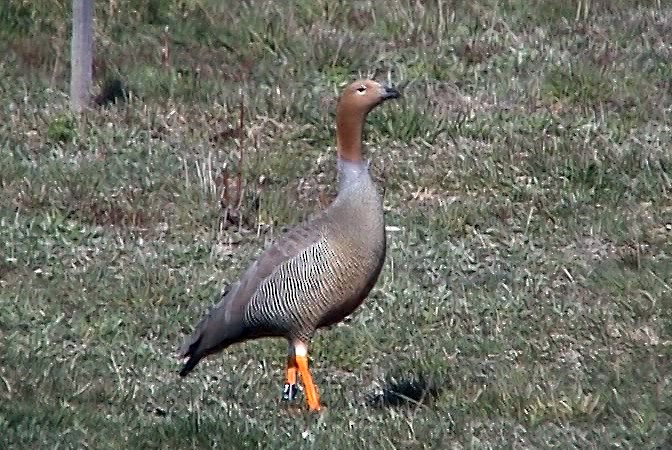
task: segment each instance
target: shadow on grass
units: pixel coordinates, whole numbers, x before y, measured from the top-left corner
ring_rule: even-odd
[[[366,397],[366,402],[368,406],[379,409],[401,407],[416,407],[422,405],[426,406],[432,404],[435,399],[446,389],[450,387],[450,380],[428,375],[421,372],[417,374],[396,375],[396,374],[386,376],[380,388],[370,393]]]

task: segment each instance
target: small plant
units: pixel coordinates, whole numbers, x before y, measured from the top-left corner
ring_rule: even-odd
[[[53,142],[64,143],[72,141],[77,135],[76,124],[74,119],[68,115],[54,118],[48,125],[47,130],[47,136],[49,140]]]

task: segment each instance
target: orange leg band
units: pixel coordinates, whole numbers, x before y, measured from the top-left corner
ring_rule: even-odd
[[[291,401],[295,399],[297,392],[298,388],[297,383],[297,373],[298,369],[295,357],[293,356],[289,356],[287,362],[285,374],[285,384],[283,390],[282,399],[286,401]]]
[[[307,356],[296,356],[295,358],[300,376],[301,376],[308,405],[308,409],[311,411],[318,411],[321,409],[320,405],[319,396],[311,375],[308,368],[308,360]]]

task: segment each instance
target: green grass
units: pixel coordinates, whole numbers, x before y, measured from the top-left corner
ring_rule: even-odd
[[[67,103],[70,2],[7,2],[0,11],[0,243],[0,448],[438,448],[467,449],[668,448],[672,443],[672,173],[670,103],[672,8],[659,1],[533,1],[419,2],[265,1],[96,2],[96,90],[108,79],[121,78],[131,91],[128,102],[95,109],[82,118],[71,117]],[[312,368],[328,411],[318,416],[287,411],[279,403],[286,344],[278,339],[242,344],[202,363],[188,379],[178,379],[174,350],[212,301],[283,228],[313,215],[335,194],[333,120],[335,97],[345,81],[372,73],[404,88],[404,98],[372,113],[366,134],[373,173],[385,189],[389,253],[382,276],[365,305],[346,323],[319,333],[311,345]],[[239,166],[243,193],[236,189]]]

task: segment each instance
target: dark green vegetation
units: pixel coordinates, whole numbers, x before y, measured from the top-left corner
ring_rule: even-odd
[[[475,0],[350,2],[328,0],[219,2],[215,1],[97,1],[95,80],[124,79],[132,93],[128,102],[95,109],[81,120],[68,115],[68,2],[8,0],[0,5],[0,308],[0,448],[271,448],[383,448],[512,449],[668,448],[672,447],[672,126],[672,6],[662,1]],[[283,340],[248,342],[204,363],[186,380],[178,379],[174,349],[222,288],[283,228],[318,211],[334,193],[333,105],[341,83],[376,70],[378,78],[405,85],[405,99],[379,109],[370,119],[367,139],[375,173],[385,188],[389,243],[387,265],[370,299],[348,323],[317,335],[312,347],[313,372],[329,411],[319,417],[287,412],[278,405],[286,347]],[[242,153],[241,196],[236,175]]]

